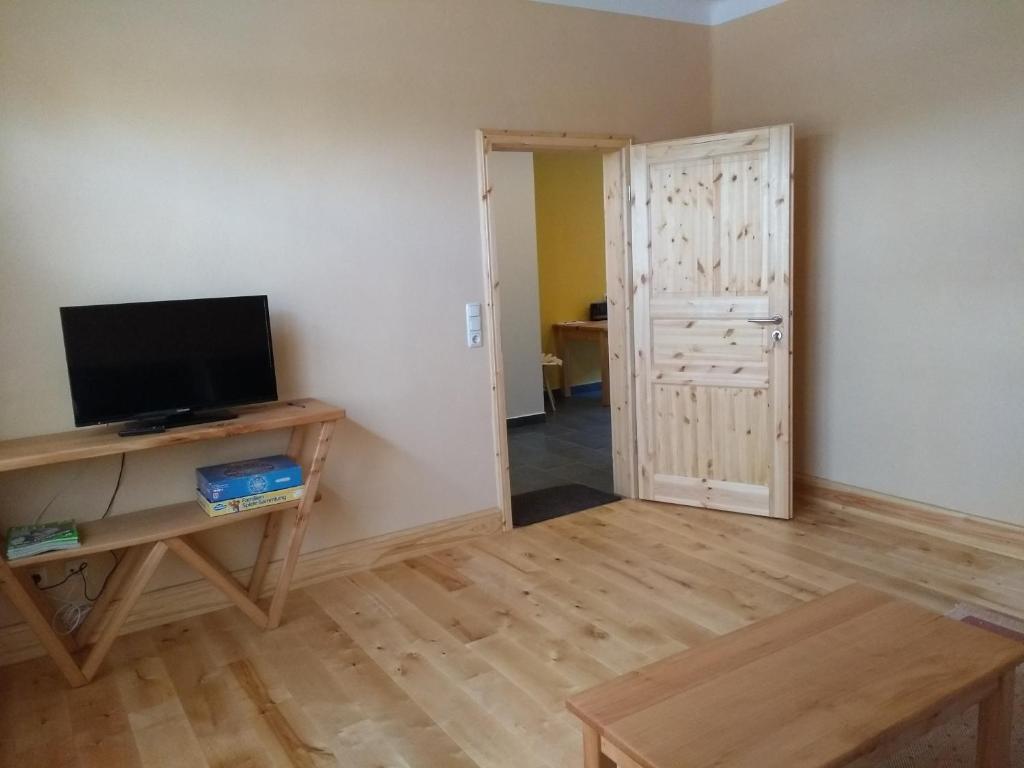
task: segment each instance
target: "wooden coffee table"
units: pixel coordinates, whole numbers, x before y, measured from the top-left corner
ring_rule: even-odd
[[[884,754],[980,701],[978,765],[987,768],[1009,768],[1014,669],[1024,661],[1024,644],[944,617],[861,585],[855,585],[617,678],[571,698],[566,705],[583,723],[585,768],[597,768],[611,759],[621,768],[694,768],[725,766],[732,768],[788,768],[839,766],[868,753]]]

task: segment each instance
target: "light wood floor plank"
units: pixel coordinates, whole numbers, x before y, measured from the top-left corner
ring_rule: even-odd
[[[676,526],[659,524],[658,518],[648,519],[641,514],[647,510],[607,508],[598,511],[602,519],[627,530],[631,530],[689,557],[705,562],[803,601],[824,595],[850,583],[849,579],[821,569],[816,569],[780,555],[771,550],[744,543],[733,542],[731,546],[719,537],[707,537],[694,533],[681,533]]]
[[[154,654],[117,664],[113,673],[121,698],[127,713],[130,728],[143,765],[164,768],[190,768],[208,765],[199,743],[186,716],[162,659]]]
[[[45,656],[0,671],[0,721],[2,728],[0,739],[0,765],[4,768],[17,768],[34,764],[64,768],[78,768],[79,763],[72,737],[72,726],[67,699],[68,688],[66,679]]]
[[[593,567],[594,562],[593,553],[544,526],[534,526],[523,530],[521,539],[531,547],[548,572],[570,585],[582,606],[594,604],[594,614],[613,618],[624,631],[624,638],[630,645],[658,658],[701,643],[715,636],[713,632],[679,613],[668,611],[653,601],[599,574]]]
[[[86,686],[67,692],[67,704],[71,722],[72,742],[81,768],[105,768],[111,766],[122,768],[138,768],[142,762],[129,722],[128,713],[118,691],[115,676],[107,675]]]
[[[0,766],[167,768],[180,766],[410,768],[576,768],[582,760],[578,723],[561,707],[566,695],[859,580],[941,612],[964,600],[1024,618],[1024,557],[1015,534],[1003,538],[973,521],[955,520],[947,531],[926,511],[893,518],[890,505],[869,501],[857,507],[846,494],[798,500],[796,520],[787,522],[635,501],[615,504],[307,587],[291,595],[282,627],[263,633],[235,608],[188,619],[119,638],[97,681],[72,692],[49,660],[36,659],[0,670]]]
[[[325,595],[324,610],[365,649],[367,653],[415,703],[446,731],[475,762],[484,768],[502,765],[502,755],[523,751],[523,746],[505,726],[475,704],[474,700],[453,679],[446,676],[419,651],[417,637],[393,618],[382,604],[350,579],[344,578],[311,589],[315,596]]]
[[[555,577],[520,573],[500,559],[488,557],[484,550],[463,566],[466,570],[476,568],[475,575],[485,586],[486,592],[502,600],[510,611],[519,612],[559,636],[564,637],[611,669],[622,671],[641,665],[650,655],[629,641],[631,626],[609,611],[592,610],[590,600],[582,596],[580,588],[565,584]]]

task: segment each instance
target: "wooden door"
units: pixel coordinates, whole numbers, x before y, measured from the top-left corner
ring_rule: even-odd
[[[791,283],[792,127],[782,126],[634,146],[631,150],[632,225],[638,481],[640,498],[783,518],[791,518]]]

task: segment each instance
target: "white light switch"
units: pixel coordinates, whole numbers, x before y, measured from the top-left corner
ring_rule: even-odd
[[[481,303],[468,303],[466,306],[466,321],[467,347],[482,347]]]

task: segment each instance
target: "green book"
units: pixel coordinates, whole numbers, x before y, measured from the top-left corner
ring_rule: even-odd
[[[8,530],[6,555],[8,559],[32,556],[49,551],[74,549],[81,545],[75,520],[67,520],[13,527]]]

